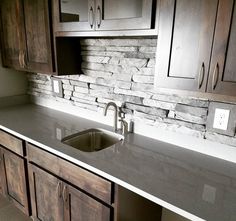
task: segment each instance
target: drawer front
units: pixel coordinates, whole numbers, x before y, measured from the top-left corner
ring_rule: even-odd
[[[27,152],[29,161],[34,163],[38,165],[60,177],[83,190],[96,197],[109,204],[111,204],[112,184],[111,182],[104,179],[80,167],[60,158],[37,147],[27,143]]]
[[[0,145],[1,145],[10,150],[20,155],[20,156],[24,156],[23,145],[23,141],[5,132],[1,130],[0,131]]]

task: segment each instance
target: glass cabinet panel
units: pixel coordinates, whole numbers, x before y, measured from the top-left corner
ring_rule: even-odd
[[[84,0],[60,0],[60,22],[84,22],[88,21],[88,1]]]
[[[143,4],[141,3],[144,1],[140,0],[129,0],[127,4],[127,0],[118,0],[120,1],[114,0],[104,0],[104,9],[103,11],[105,20],[111,19],[115,19],[119,18],[120,19],[137,18],[142,16],[142,8]]]

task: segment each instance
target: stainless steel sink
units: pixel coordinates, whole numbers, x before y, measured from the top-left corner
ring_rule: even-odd
[[[99,151],[106,148],[111,146],[119,142],[125,138],[121,135],[108,131],[101,129],[92,128],[72,135],[64,138],[62,139],[62,143],[66,144],[82,151],[87,152],[92,152]]]

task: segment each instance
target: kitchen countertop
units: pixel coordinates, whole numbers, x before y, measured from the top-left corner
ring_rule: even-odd
[[[90,128],[103,128],[111,131],[112,128],[108,126],[54,110],[32,104],[27,104],[1,108],[0,111],[0,128],[27,141],[104,177],[151,200],[160,205],[192,220],[227,221],[236,221],[236,164],[189,150],[167,143],[135,134],[129,134],[125,140],[108,148],[98,152],[88,153],[77,150],[60,142],[62,137]]]

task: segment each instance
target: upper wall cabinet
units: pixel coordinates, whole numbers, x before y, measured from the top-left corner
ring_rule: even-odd
[[[209,66],[210,57],[214,31],[214,27],[216,16],[218,0],[161,0],[160,10],[159,37],[157,52],[158,57],[157,64],[157,75],[156,82],[158,86],[180,89],[196,90],[205,91],[207,80],[207,73]]]
[[[50,1],[46,0],[7,0],[1,0],[0,7],[1,29],[1,40],[2,54],[3,66],[10,67],[20,70],[48,73],[53,72],[52,51],[51,43],[50,24],[49,13]]]
[[[236,5],[234,0],[221,0],[219,3],[219,10],[217,18],[216,28],[213,48],[212,55],[211,64],[209,74],[209,81],[207,89],[209,92],[230,95],[236,96]]]
[[[155,16],[156,0],[128,0],[130,1],[122,0],[65,0],[54,0],[54,17],[55,31],[70,31],[74,32],[89,31],[109,31],[120,30],[118,31],[127,30],[149,30],[155,27]]]
[[[167,0],[161,0],[160,7],[159,41],[157,51],[157,66],[156,68],[157,74],[155,82],[157,87],[163,87],[196,91],[211,92],[228,95],[236,95],[236,65],[235,61],[236,55],[236,22],[235,1],[233,0]]]

